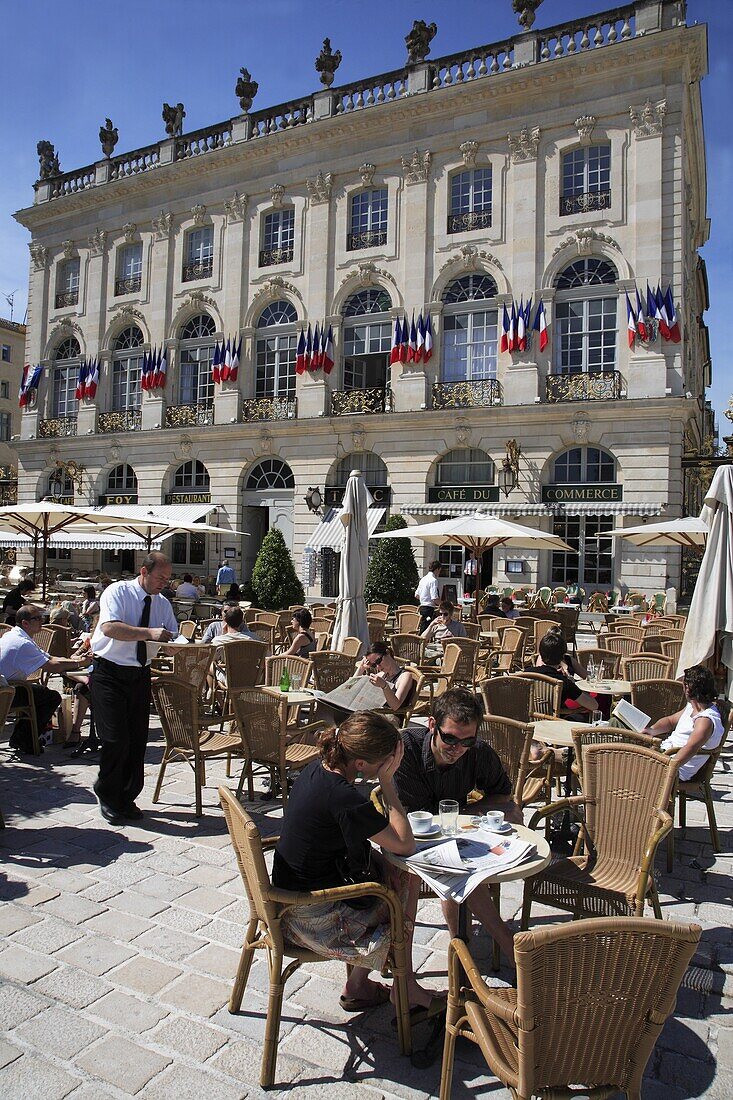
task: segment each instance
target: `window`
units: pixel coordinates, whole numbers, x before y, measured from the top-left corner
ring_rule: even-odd
[[[389,362],[392,339],[392,322],[387,312],[392,308],[392,301],[388,292],[380,288],[361,291],[348,298],[343,309],[343,317],[352,319],[344,328],[344,352],[343,389],[348,390],[371,388],[386,389],[389,375]]]
[[[201,405],[209,408],[213,405],[214,385],[211,369],[215,347],[214,335],[216,330],[213,319],[204,313],[194,317],[182,327],[180,334],[179,387],[179,402],[185,405]]]
[[[387,241],[388,194],[387,188],[378,188],[359,192],[352,196],[350,206],[350,228],[347,238],[347,251],[356,250],[385,245]]]
[[[438,463],[436,474],[436,485],[443,486],[463,486],[475,484],[493,484],[495,475],[494,463],[488,454],[483,450],[472,448],[457,448],[447,453]]]
[[[562,156],[562,190],[560,202],[560,215],[608,209],[611,205],[610,174],[611,152],[611,144],[604,144],[575,149]]]
[[[63,341],[57,349],[53,361],[52,417],[76,417],[76,388],[78,379],[79,361],[81,353],[79,343],[75,338],[71,337]]]
[[[294,208],[288,207],[283,209],[272,211],[263,218],[262,239],[262,245],[259,257],[259,266],[262,267],[291,262],[293,258],[294,234],[294,221],[295,213]]]
[[[121,332],[115,341],[113,349],[112,376],[112,408],[115,412],[140,408],[142,391],[140,383],[143,354],[142,350],[143,338],[140,329],[135,326],[130,326]]]
[[[563,271],[555,281],[558,292],[555,302],[554,360],[556,374],[562,375],[614,371],[616,367],[617,317],[618,296],[615,290],[617,271],[608,261],[594,258],[587,258],[575,262]],[[605,296],[601,287],[614,284],[614,296]]]
[[[188,534],[180,532],[173,535],[172,542],[171,560],[174,565],[187,566],[199,566],[204,564],[206,559],[206,538],[203,533],[199,534],[193,533]]]
[[[294,477],[290,468],[285,462],[277,458],[263,459],[251,470],[246,483],[246,489],[258,491],[270,489],[294,489]]]
[[[118,251],[117,274],[115,282],[115,296],[139,292],[141,288],[142,262],[142,243],[138,242],[121,247]]]
[[[477,273],[466,276],[450,284],[442,297],[446,305],[443,322],[443,352],[441,368],[441,381],[448,383],[478,380],[496,379],[497,371],[498,310],[496,306],[472,308],[466,304],[495,298],[497,293],[496,283],[489,275]]]
[[[127,464],[120,464],[112,469],[108,475],[107,484],[107,490],[109,494],[121,493],[130,494],[137,494],[138,490],[138,481],[133,467]]]
[[[191,460],[179,466],[174,475],[173,486],[175,490],[185,490],[208,491],[210,487],[210,480],[208,472],[203,463],[198,460]]]
[[[7,344],[3,344],[0,346],[1,354],[0,358],[4,362],[11,362],[11,346]]]
[[[187,282],[211,277],[213,270],[213,225],[190,230],[186,237],[185,257],[183,266],[182,281]]]
[[[615,460],[611,454],[599,448],[589,447],[579,447],[566,450],[555,460],[553,470],[553,484],[559,485],[572,484],[603,484],[615,482]]]
[[[485,168],[469,170],[455,173],[451,178],[450,210],[447,229],[448,233],[464,232],[471,230],[490,227],[492,223],[492,170],[490,166]]]
[[[9,399],[10,394],[9,391],[9,382],[6,380],[2,380],[0,383],[0,398],[5,399]]]
[[[381,458],[372,451],[351,452],[345,456],[334,466],[329,474],[327,481],[330,486],[345,488],[351,471],[355,469],[360,469],[367,487],[386,487],[389,483],[389,477],[387,467]]]
[[[9,441],[11,437],[11,414],[3,411],[0,415],[0,440],[5,441]]]
[[[267,306],[259,317],[256,347],[256,369],[255,398],[293,398],[295,394],[297,336],[295,329],[298,314],[292,304],[284,300],[279,300]]]
[[[77,257],[66,260],[59,264],[57,275],[57,283],[55,299],[55,309],[76,305],[79,298],[80,261]]]
[[[612,541],[608,533],[614,526],[614,517],[606,515],[557,515],[554,520],[553,531],[571,545],[577,553],[552,551],[552,581],[559,584],[578,583],[582,585],[611,585],[613,572]],[[553,466],[553,483],[558,485],[567,484],[595,484],[614,483],[616,476],[616,465],[614,456],[598,447],[577,447],[568,449],[557,457]]]

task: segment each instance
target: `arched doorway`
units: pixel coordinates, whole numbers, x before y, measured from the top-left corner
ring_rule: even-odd
[[[243,513],[242,530],[248,532],[242,540],[242,579],[247,582],[251,577],[255,561],[264,536],[271,527],[277,527],[282,533],[287,547],[292,552],[293,538],[294,476],[289,466],[280,457],[263,458],[251,469],[245,480],[243,495]]]

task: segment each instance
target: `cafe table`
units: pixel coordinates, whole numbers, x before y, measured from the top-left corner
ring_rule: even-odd
[[[583,692],[587,693],[606,694],[616,696],[620,696],[630,694],[632,689],[631,682],[619,679],[606,679],[600,680],[580,679],[575,681],[575,685]]]
[[[297,711],[292,717],[294,721],[288,722],[289,707],[297,708],[302,705],[315,703],[315,697],[311,692],[302,690],[292,690],[285,692],[274,686],[262,686],[261,690],[266,693],[277,698],[279,702],[279,716],[282,730],[289,729],[294,733],[298,728],[293,724],[296,720]]]
[[[535,738],[545,744],[554,748],[567,750],[567,761],[565,779],[565,797],[570,797],[572,793],[572,782],[573,778],[572,767],[574,756],[574,744],[572,738],[572,730],[584,724],[578,722],[574,723],[563,719],[536,720],[533,724]],[[556,835],[563,844],[570,844],[572,839],[570,815],[566,811],[563,815],[561,827]]]

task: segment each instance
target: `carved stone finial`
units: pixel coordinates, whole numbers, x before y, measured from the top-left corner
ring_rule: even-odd
[[[593,130],[596,124],[596,117],[592,115],[586,115],[580,117],[575,120],[575,125],[577,129],[580,140],[586,143],[590,142]]]
[[[529,30],[533,26],[536,15],[536,11],[543,0],[512,0],[513,11],[517,14],[519,23],[525,30]]]
[[[69,259],[73,258],[75,248],[73,240],[67,239],[62,242],[62,249],[64,258]]]
[[[48,258],[48,249],[40,243],[32,240],[29,244],[29,249],[35,270],[42,270],[46,266]]]
[[[468,167],[474,166],[478,149],[478,142],[473,140],[467,140],[460,144],[459,149],[462,155],[465,165]]]
[[[667,108],[666,99],[654,104],[648,99],[642,107],[630,107],[629,112],[633,128],[637,139],[642,139],[660,135],[662,131]]]
[[[270,190],[271,198],[273,206],[278,207],[282,205],[284,194],[284,186],[279,183],[271,185]]]
[[[511,161],[515,163],[536,159],[541,131],[539,127],[530,129],[525,127],[517,134],[508,134],[507,137],[510,148]]]
[[[235,93],[239,99],[240,106],[243,112],[247,113],[251,107],[259,88],[259,83],[253,80],[249,71],[244,67],[242,67],[235,88]]]
[[[203,204],[195,204],[191,209],[191,213],[195,225],[199,226],[203,224],[204,217],[206,213],[206,206]]]
[[[123,225],[122,229],[124,237],[126,243],[132,243],[134,239],[137,229],[136,223],[128,222]]]
[[[43,140],[37,143],[37,152],[39,159],[39,180],[44,180],[58,176],[61,172],[58,155],[53,144],[47,141]]]
[[[167,103],[163,103],[162,116],[165,126],[165,130],[169,137],[173,138],[182,136],[183,130],[183,120],[186,116],[186,114],[183,103],[179,103],[173,107]]]
[[[99,138],[104,156],[110,158],[119,139],[118,129],[114,127],[110,118],[106,118],[104,126],[100,127],[99,134]]]
[[[165,239],[169,237],[173,226],[173,214],[169,211],[161,210],[160,215],[152,220],[153,227],[157,235],[158,239]]]
[[[432,157],[431,151],[427,150],[422,154],[416,148],[410,158],[402,156],[401,160],[406,184],[413,184],[427,181]]]
[[[320,169],[315,178],[308,178],[306,182],[310,198],[313,204],[325,203],[329,201],[331,195],[333,180],[333,176],[331,172],[324,174]]]
[[[377,167],[373,164],[366,162],[359,167],[359,171],[362,181],[365,186],[371,186],[373,181],[373,177]]]
[[[236,191],[231,199],[224,202],[225,213],[230,220],[234,221],[243,219],[248,205],[248,194],[245,193],[241,195]]]
[[[320,75],[320,80],[323,85],[328,88],[333,82],[335,73],[341,63],[342,55],[340,51],[332,51],[329,37],[325,38],[320,52],[315,61],[315,66],[316,70]]]
[[[100,255],[104,253],[107,243],[107,232],[99,227],[93,235],[89,237],[88,241],[90,250],[93,255]]]
[[[430,45],[437,32],[437,23],[426,24],[424,20],[414,20],[412,30],[404,37],[408,52],[408,64],[412,65],[424,62],[430,51]]]

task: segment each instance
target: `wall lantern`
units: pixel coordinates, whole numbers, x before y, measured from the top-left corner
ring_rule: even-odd
[[[517,485],[519,472],[519,461],[521,454],[521,450],[515,439],[511,439],[506,442],[506,455],[502,461],[502,465],[497,475],[498,485],[504,496],[508,497],[511,492]]]

